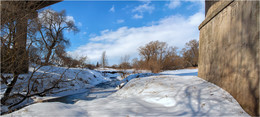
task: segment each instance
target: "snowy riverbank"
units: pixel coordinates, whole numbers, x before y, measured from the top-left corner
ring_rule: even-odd
[[[121,89],[114,93],[114,94],[88,101],[84,100],[80,100],[73,104],[66,104],[58,102],[47,102],[34,104],[12,113],[3,116],[76,116],[91,116],[95,117],[104,116],[108,116],[112,117],[117,116],[249,116],[240,106],[234,98],[228,93],[219,87],[196,76],[197,70],[195,69],[191,70],[187,70],[167,71],[163,72],[159,75],[132,79]],[[100,91],[97,95],[101,93]]]
[[[39,66],[33,65],[29,67],[29,73],[27,74],[23,74],[19,75],[19,77],[13,90],[14,93],[18,93],[25,94],[28,89],[27,90],[28,84],[28,80],[31,76],[32,75],[30,86],[32,86],[33,82],[38,85],[32,91],[32,93],[42,92],[41,91],[50,87],[51,87],[54,82],[60,79],[63,80],[58,84],[57,88],[55,88],[49,92],[47,92],[45,96],[41,97],[42,96],[33,96],[17,106],[14,108],[18,108],[22,106],[37,102],[41,102],[41,101],[60,97],[77,93],[86,92],[89,88],[93,87],[98,84],[104,82],[111,81],[109,78],[105,77],[99,72],[95,70],[76,68],[57,67],[53,66],[44,66],[39,68],[34,74],[33,71]],[[6,84],[1,84],[1,93],[0,97],[2,98],[3,95],[6,89]],[[1,112],[5,112],[8,111],[7,106],[1,105]],[[5,76],[11,76],[11,74],[2,74]],[[11,79],[8,79],[9,83]],[[3,83],[2,80],[1,83]]]

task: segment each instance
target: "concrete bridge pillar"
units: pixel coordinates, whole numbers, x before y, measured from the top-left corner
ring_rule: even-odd
[[[13,42],[12,47],[9,45],[3,42],[1,44],[1,73],[11,73],[15,72],[17,74],[23,73],[27,73],[29,68],[28,51],[26,47],[27,39],[27,30],[28,20],[37,17],[37,10],[58,2],[62,1],[60,0],[56,1],[2,1],[0,2],[1,14],[1,26],[3,26],[9,23],[10,24],[14,24],[10,31],[9,36],[9,38],[5,37],[1,37],[1,41],[4,40],[8,43],[9,42]]]
[[[26,47],[27,37],[27,29],[28,21],[28,17],[21,17],[23,18],[18,18],[17,21],[16,35],[16,39],[14,40],[16,40],[15,44],[16,48],[13,48],[18,50],[16,50],[17,54],[17,58],[16,56],[17,61],[15,62],[17,62],[15,66],[14,65],[14,69],[17,69],[18,73],[27,73],[28,71],[29,66],[28,55],[28,50],[26,49],[27,45]]]
[[[199,27],[200,32],[199,51],[199,67],[198,76],[217,85],[221,87],[230,93],[239,103],[245,111],[251,115],[256,116],[260,116],[259,101],[260,57],[260,39],[259,35],[260,25],[259,1],[241,1],[237,0],[231,1],[222,0],[212,3],[206,3],[206,17]]]

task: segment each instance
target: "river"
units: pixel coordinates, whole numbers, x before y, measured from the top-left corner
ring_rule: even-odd
[[[80,100],[85,100],[89,101],[94,99],[107,97],[108,96],[112,94],[117,91],[116,86],[117,88],[118,81],[119,81],[116,76],[120,77],[120,73],[107,73],[103,74],[106,76],[110,76],[111,81],[106,82],[98,84],[94,87],[90,89],[89,88],[86,92],[75,94],[70,95],[58,98],[52,99],[45,101],[46,102],[60,102],[68,104],[73,104]]]

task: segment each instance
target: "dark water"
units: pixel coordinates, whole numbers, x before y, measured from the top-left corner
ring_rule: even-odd
[[[93,98],[89,97],[87,97],[90,92],[90,90],[87,91],[87,92],[75,94],[70,95],[58,98],[48,100],[45,102],[60,102],[68,104],[73,104],[79,100],[93,100]]]

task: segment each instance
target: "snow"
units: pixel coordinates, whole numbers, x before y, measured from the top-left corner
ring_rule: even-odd
[[[42,102],[40,101],[56,98],[73,94],[78,93],[86,92],[89,88],[93,87],[98,84],[104,82],[110,81],[112,80],[106,77],[105,77],[99,72],[95,70],[76,68],[57,67],[53,66],[43,66],[34,73],[32,78],[37,80],[38,84],[36,88],[38,92],[40,92],[44,89],[49,87],[52,86],[52,82],[54,82],[61,78],[64,82],[62,82],[58,85],[59,87],[46,94],[46,96],[42,97],[38,96],[34,96],[15,107],[17,107],[36,102]],[[37,65],[31,65],[29,69],[29,73],[27,74],[23,74],[19,75],[19,77],[15,86],[13,90],[13,92],[17,92],[24,93],[26,92],[20,91],[20,89],[21,89],[27,90],[28,81],[27,81],[31,75],[33,73],[34,69],[38,67]],[[5,84],[1,84],[1,92],[0,97],[2,98],[3,95],[6,89],[6,85]],[[2,105],[1,106],[1,110],[2,112],[7,111],[7,107]],[[2,74],[5,76],[11,76],[11,74]],[[10,82],[11,78],[9,81]]]
[[[19,117],[30,116],[36,116],[36,115],[40,117],[60,116],[65,116],[63,115],[70,116],[75,116],[73,117],[87,115],[86,111],[85,111],[81,108],[77,106],[69,104],[66,104],[58,102],[54,102],[50,103],[37,103],[24,108],[20,111],[14,112],[17,114],[10,114],[6,116],[15,116]]]
[[[179,70],[170,70],[164,71],[159,74],[161,74],[168,75],[166,74],[170,75],[185,76],[197,76],[198,74],[198,69],[183,69]]]
[[[126,73],[151,73],[151,71],[149,70],[143,70],[129,69],[120,69],[106,68],[96,68],[95,70],[103,72],[106,71],[112,72],[115,71],[122,71]]]
[[[165,116],[169,115],[174,116],[180,116],[178,115],[187,116],[245,116],[247,115],[233,97],[228,93],[215,85],[210,83],[195,76],[185,76],[163,75],[158,76],[154,76],[138,79],[134,79],[129,82],[126,86],[113,95],[123,100],[128,100],[133,98],[142,101],[137,107],[141,106],[140,109],[147,108],[148,114],[142,112],[141,116],[158,116],[156,115]],[[134,116],[139,116],[139,108],[137,108],[136,111],[132,111],[132,113],[128,113],[129,115]],[[118,106],[121,107],[117,109],[121,110],[120,108],[127,109],[126,107]],[[121,104],[126,102],[122,101],[120,102],[116,102]],[[108,102],[108,106],[114,102]],[[136,103],[135,101],[130,103]]]
[[[144,98],[144,101],[151,103],[158,104],[160,104],[164,106],[169,107],[176,105],[176,101],[174,99],[166,97],[146,97],[148,98]]]
[[[123,88],[112,94],[106,92],[114,89],[99,91],[90,95],[92,97],[100,97],[92,100],[80,100],[73,104],[67,104],[56,102],[47,102],[34,104],[4,116],[77,116],[104,117],[125,116],[174,116],[249,116],[241,107],[235,99],[227,92],[219,87],[196,76],[197,72],[197,69],[184,69],[186,70],[167,71],[157,74],[151,74],[148,76],[134,78],[134,75],[128,77],[129,80]]]

